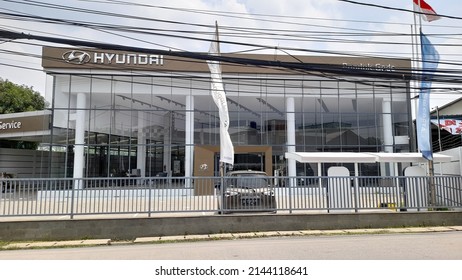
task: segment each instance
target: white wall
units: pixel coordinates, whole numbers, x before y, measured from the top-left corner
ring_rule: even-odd
[[[461,162],[462,156],[462,147],[458,147],[453,149],[440,152],[437,154],[447,155],[453,157],[451,162],[445,163],[439,164],[441,163],[436,163],[434,166],[435,175],[462,175],[462,166]]]

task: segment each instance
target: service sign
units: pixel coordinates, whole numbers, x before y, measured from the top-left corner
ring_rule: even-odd
[[[8,117],[8,115],[3,115],[4,118],[0,118],[0,135],[7,134],[25,132],[41,131],[50,129],[50,114],[43,114],[45,115],[29,116]],[[14,115],[13,113],[9,115]]]

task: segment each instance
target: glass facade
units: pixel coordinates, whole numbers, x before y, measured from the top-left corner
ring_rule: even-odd
[[[53,128],[51,137],[43,146],[60,156],[64,163],[54,177],[75,177],[76,157],[80,157],[77,147],[83,148],[83,177],[132,176],[153,176],[167,174],[174,176],[185,176],[194,174],[193,165],[186,162],[193,160],[194,154],[186,155],[197,146],[218,146],[220,142],[218,110],[210,94],[210,79],[208,73],[182,73],[176,72],[149,74],[145,72],[112,71],[115,73],[52,73],[54,78],[51,105],[53,113]],[[295,151],[300,152],[397,152],[412,151],[412,136],[408,80],[399,79],[382,79],[290,74],[225,74],[223,78],[228,101],[230,124],[229,132],[234,146],[254,147],[269,146],[272,150],[272,170],[279,170],[283,176],[287,163],[283,153],[288,152],[288,114],[293,114],[295,121]],[[254,169],[264,170],[265,154],[257,152],[236,155],[235,169]],[[315,166],[297,163],[297,175],[317,175]],[[362,175],[376,175],[380,173],[380,166],[362,164],[361,169]]]

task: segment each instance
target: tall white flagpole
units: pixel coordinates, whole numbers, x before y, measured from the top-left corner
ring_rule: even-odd
[[[431,206],[435,206],[436,200],[435,194],[434,175],[434,168],[433,155],[431,155],[431,157],[428,161],[427,167],[427,171],[430,178],[428,193],[428,200]],[[419,43],[421,51],[423,52],[422,47],[422,37],[421,39],[422,33],[422,14],[419,14]],[[432,147],[431,134],[431,121],[428,128],[428,136],[430,143],[430,150],[432,154],[433,154]],[[418,5],[421,12],[422,10],[421,0],[418,0]],[[420,56],[422,65],[424,62],[424,57],[422,53]],[[423,98],[422,93],[422,88],[419,95],[419,99]],[[423,65],[419,68],[422,76]],[[420,107],[419,110],[423,110]],[[418,127],[417,129],[422,129]],[[420,84],[422,85],[422,81]],[[414,15],[415,17],[415,12]],[[417,118],[416,121],[417,123]]]
[[[420,59],[420,52],[419,48],[420,44],[420,38],[417,25],[417,20],[416,5],[412,2],[414,12],[413,14],[414,24],[411,28],[412,51],[413,71],[413,76],[417,77],[418,71],[420,67],[419,63]],[[414,105],[414,115],[417,119],[418,107],[418,97],[420,93],[419,88],[419,81],[413,78],[412,82],[414,96],[412,98]],[[415,123],[415,128],[416,133],[417,133],[417,126]],[[418,136],[416,135],[416,140]],[[417,145],[417,142],[414,143]]]
[[[220,170],[221,184],[220,182],[221,209],[220,213],[224,213],[227,207],[225,204],[224,196],[225,190],[224,178],[226,170],[226,164],[234,165],[234,148],[228,130],[230,122],[227,104],[227,100],[222,79],[222,75],[220,63],[217,61],[207,61],[211,74],[211,92],[213,99],[219,110],[220,128]],[[209,54],[211,55],[220,56],[218,25],[216,21],[216,30],[215,35],[210,47]]]

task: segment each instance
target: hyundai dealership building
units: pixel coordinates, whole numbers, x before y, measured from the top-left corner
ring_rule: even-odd
[[[69,49],[44,47],[42,63],[44,70],[53,81],[51,90],[46,95],[50,106],[45,118],[48,122],[40,129],[41,149],[57,156],[47,157],[42,164],[55,166],[48,176],[63,177],[155,176],[159,174],[169,176],[214,176],[218,175],[220,134],[218,110],[211,96],[210,74],[206,61],[163,55],[89,49]],[[291,56],[246,54],[234,56],[263,61],[292,62],[329,66],[341,70],[346,74],[319,71],[297,70],[281,67],[261,67],[226,63],[222,64],[223,78],[228,104],[230,122],[229,131],[235,150],[234,170],[249,169],[266,171],[268,175],[281,175],[288,176],[317,174],[317,165],[296,163],[296,169],[287,170],[288,160],[284,156],[287,151],[308,152],[407,152],[415,150],[410,103],[410,60],[378,58]],[[37,116],[16,116],[1,123],[0,137],[14,139],[14,129],[31,121]],[[373,162],[360,165],[360,175],[390,175],[390,170]],[[22,135],[24,140],[33,135]],[[368,72],[375,75],[361,75]]]

